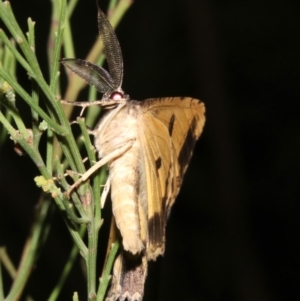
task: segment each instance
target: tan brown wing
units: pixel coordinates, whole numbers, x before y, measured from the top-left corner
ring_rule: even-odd
[[[179,97],[174,98],[164,98],[164,108],[158,109],[157,103],[153,106],[156,110],[156,117],[163,122],[168,127],[169,133],[172,143],[172,152],[174,160],[174,165],[175,173],[173,190],[173,198],[170,199],[171,203],[168,204],[168,208],[170,209],[178,193],[182,183],[183,177],[187,168],[192,155],[195,143],[201,134],[202,132],[205,121],[205,106],[200,100],[186,97],[183,98]]]
[[[147,222],[146,228],[147,232],[146,247],[146,252],[149,259],[155,260],[157,256],[164,253],[164,237],[166,217],[166,206],[171,190],[171,183],[173,174],[172,167],[172,159],[171,152],[172,146],[168,131],[164,124],[159,120],[153,117],[152,114],[142,114],[140,122],[140,138],[142,147],[141,152],[141,164],[140,169],[142,173],[140,179],[140,191],[144,194],[141,198],[147,205],[147,210],[146,214]]]
[[[146,198],[148,206],[148,237],[147,254],[149,259],[155,260],[158,255],[163,254],[164,250],[165,234],[165,227],[167,215],[179,191],[182,181],[185,172],[192,154],[195,143],[202,131],[205,120],[205,111],[204,104],[197,99],[176,97],[176,98],[149,99],[144,101],[141,105],[142,108],[139,123],[139,134],[141,142],[143,155],[142,163],[145,169],[145,183],[140,183],[146,192]]]

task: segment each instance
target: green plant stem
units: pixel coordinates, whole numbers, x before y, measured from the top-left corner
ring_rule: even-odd
[[[36,149],[29,143],[28,142],[21,133],[14,131],[12,134],[10,131],[11,137],[11,138],[19,143],[20,145],[24,150],[31,158],[40,171],[46,179],[48,179],[52,177],[49,175],[43,160],[38,150]]]
[[[100,279],[100,283],[97,294],[97,301],[103,301],[111,276],[110,275],[112,267],[113,264],[120,244],[118,240],[112,245],[112,246],[108,259],[106,263],[105,268],[102,275]]]
[[[51,64],[51,73],[50,88],[54,94],[57,90],[58,71],[60,52],[65,24],[66,15],[67,9],[67,4],[66,0],[62,0],[60,8],[60,13],[59,24],[56,35],[53,57],[53,64]],[[80,155],[75,141],[72,135],[67,135],[64,139],[60,139],[60,145],[63,152],[67,158],[70,164],[71,168],[81,173],[85,171],[83,164],[82,164]],[[63,121],[64,126],[71,132],[71,128],[65,116],[64,118],[59,120]],[[60,156],[61,151],[60,151],[55,143],[54,148],[55,153]],[[55,18],[56,14],[57,6],[61,3],[56,0],[54,3]],[[59,111],[63,114],[60,106],[60,110]]]
[[[101,225],[101,214],[100,201],[95,202],[91,203],[89,210],[88,210],[92,216],[91,217],[91,224],[88,225],[89,229],[88,234],[88,244],[89,254],[87,264],[88,286],[88,298],[91,300],[95,300],[96,296],[96,267],[98,239],[98,235]],[[77,121],[81,129],[83,136],[85,146],[91,166],[96,161],[95,150],[90,140],[89,134],[88,134],[85,123],[83,118],[78,118]],[[95,183],[93,193],[94,191],[94,200],[100,200],[100,175],[101,174],[97,173],[94,179]]]
[[[68,3],[67,12],[67,16],[65,24],[64,39],[64,53],[65,57],[71,58],[75,58],[75,51],[74,46],[72,33],[70,23],[71,16],[74,8],[73,4],[74,5],[76,5],[78,0],[74,0],[76,1],[71,1]]]
[[[17,109],[12,103],[7,100],[7,101],[2,102],[4,103],[2,104],[6,106],[16,125],[21,134],[23,135],[26,140],[29,138],[29,134]]]
[[[15,46],[8,38],[2,29],[0,29],[0,38],[6,46],[11,52],[15,58],[23,67],[31,76],[33,76],[33,72],[30,66],[18,51]]]
[[[74,292],[72,300],[75,301],[79,301],[79,297],[77,292]]]
[[[9,133],[12,135],[12,134],[15,135],[16,131],[11,125],[9,121],[6,118],[0,110],[0,121]]]
[[[28,238],[24,247],[21,262],[19,266],[17,274],[15,278],[12,286],[8,295],[6,299],[9,300],[16,300],[21,294],[29,278],[29,276],[32,270],[32,267],[36,259],[36,254],[38,249],[39,243],[43,228],[46,218],[49,207],[51,203],[50,201],[44,201],[39,209],[36,214],[35,220],[33,224],[31,233]]]
[[[25,57],[32,69],[35,75],[40,75],[40,77],[42,77],[42,73],[39,67],[39,65],[33,49],[31,49],[29,45],[27,40],[21,30],[15,18],[11,8],[10,2],[6,1],[4,2],[0,2],[0,16],[2,20],[20,47]]]
[[[94,211],[94,215],[96,223],[101,221],[101,206],[100,201],[96,201],[101,199],[100,198],[100,186],[104,184],[104,179],[105,181],[106,175],[105,168],[102,168],[100,172],[101,173],[95,173],[93,180],[93,200],[95,200],[93,205]],[[95,149],[90,140],[90,137],[87,130],[84,118],[78,118],[77,121],[81,129],[85,146],[88,156],[91,167],[97,160],[95,152]],[[96,228],[96,229],[100,229],[100,224],[98,224]],[[98,235],[98,233],[95,234]]]
[[[107,16],[110,16],[115,8],[117,4],[117,0],[111,0],[109,3],[108,9],[107,12]]]
[[[84,213],[83,217],[79,218],[75,215],[74,211],[70,208],[69,209],[70,204],[66,198],[62,198],[62,201],[64,205],[64,209],[65,209],[69,219],[73,222],[80,225],[81,224],[86,224],[90,222],[90,220]]]
[[[32,102],[32,98],[30,96],[17,82],[13,77],[0,66],[0,76],[4,78],[13,88],[33,110],[35,110],[39,115],[41,117],[49,124],[49,126],[53,128],[58,134],[63,135],[69,134],[69,132],[65,129],[59,125],[44,112],[36,103]]]
[[[78,229],[73,229],[75,228],[69,225],[69,222],[66,218],[65,221],[72,237],[74,241],[78,247],[80,251],[80,253],[85,260],[87,260],[88,253],[88,249],[84,243],[78,232]]]
[[[72,169],[77,171],[80,173],[84,173],[85,171],[78,148],[74,139],[73,135],[71,135],[71,128],[69,124],[68,120],[64,114],[62,109],[59,104],[59,111],[63,116],[63,118],[59,118],[63,123],[64,127],[68,129],[70,135],[67,135],[63,138],[59,139],[61,149],[59,149],[57,143],[54,144],[54,151],[56,155],[60,156],[62,150],[67,158],[70,165]],[[55,93],[57,89],[56,89],[60,52],[65,23],[67,8],[66,4],[66,0],[63,0],[60,9],[61,9],[58,29],[57,30],[57,37],[55,40],[55,44],[53,58],[53,66],[51,69],[51,76],[50,87],[53,93]],[[54,10],[55,12],[59,3],[58,0],[54,1]]]
[[[21,49],[26,59],[31,67],[33,73],[32,75],[39,85],[49,101],[50,101],[51,105],[56,113],[59,123],[65,127],[67,120],[64,114],[61,106],[55,98],[53,93],[48,85],[44,79],[40,69],[34,52],[27,41],[14,17],[13,13],[11,9],[10,3],[6,1],[7,2],[0,2],[0,16],[3,21],[17,42]],[[27,93],[11,78],[1,69],[1,76],[6,79],[21,97],[30,105],[30,102]],[[36,107],[33,103],[32,107],[50,126],[60,134],[67,134],[53,121],[37,106]],[[59,28],[57,35],[63,29]]]
[[[63,138],[59,138],[60,145],[63,152],[67,158],[70,165],[72,169],[80,173],[84,173],[85,171],[84,165],[83,165],[79,151],[73,136],[71,133],[71,128],[68,120],[64,114],[61,106],[59,103],[59,112],[62,117],[58,119],[61,121],[63,126],[67,129],[70,135],[67,135]],[[57,37],[55,40],[54,52],[53,56],[54,64],[51,70],[51,80],[50,82],[52,93],[55,93],[56,87],[57,78],[58,70],[58,59],[59,59],[62,40],[65,20],[66,16],[66,0],[63,0],[61,4],[60,18],[59,25],[57,33]],[[61,152],[57,145],[58,144],[54,144],[54,153],[59,156]],[[58,4],[57,0],[53,3]]]
[[[1,111],[0,112],[0,121],[5,127],[12,137],[12,139],[17,141],[25,151],[28,154],[39,169],[39,170],[45,179],[51,179],[51,176],[48,171],[37,149],[35,149],[29,145],[25,139],[8,123]],[[86,258],[88,253],[87,249],[81,238],[78,233],[74,228],[74,226],[70,224],[67,220],[65,220],[71,235],[78,246],[83,256]],[[64,208],[64,206],[61,198],[57,197],[53,197],[59,208]]]
[[[6,47],[5,46],[5,50],[4,55],[5,53],[4,63],[3,65],[6,70],[8,70],[8,72],[14,76],[16,75],[16,59],[10,50]],[[15,45],[14,40],[11,40],[12,45],[15,47]]]
[[[27,22],[28,24],[28,31],[27,35],[28,39],[28,42],[32,50],[35,52],[35,37],[34,30],[35,22],[33,22],[31,18],[28,18]]]
[[[10,114],[10,110],[6,109],[3,105],[1,109],[1,102],[3,101],[7,101],[7,102],[10,106],[15,107],[15,94],[11,86],[2,78],[0,78],[0,109],[5,112],[5,117],[9,123],[12,119],[12,115]],[[8,70],[8,72],[14,76],[15,76],[16,66],[16,60],[13,54],[12,53],[5,44],[3,45],[1,40],[0,38],[1,43],[0,48],[0,66],[3,65],[3,69]],[[7,136],[7,132],[5,131],[4,127],[0,127],[0,145],[2,145]],[[13,41],[10,45],[14,45]]]
[[[16,277],[17,273],[16,269],[7,252],[5,247],[0,247],[0,262],[3,263],[4,266],[11,278],[14,279]]]
[[[96,298],[96,270],[97,252],[97,248],[98,236],[95,234],[98,233],[95,221],[94,220],[89,224],[88,229],[88,249],[87,268],[87,277],[88,300],[95,300]]]
[[[68,9],[67,7],[68,11],[68,18],[71,18],[72,14],[74,9],[77,4],[78,0],[70,0],[68,4]]]
[[[101,221],[102,216],[101,211],[101,201],[100,203],[101,195],[101,185],[103,186],[104,185],[107,178],[107,172],[106,167],[102,167],[104,168],[101,168],[100,172],[95,174],[93,182],[93,189],[94,211],[95,229],[96,233],[95,234],[97,238],[101,225],[102,219]],[[90,139],[90,138],[86,129],[86,127],[83,121],[83,119],[78,119],[78,122],[81,128],[84,138],[85,141],[89,141],[89,142],[86,146],[87,151],[89,155],[90,164],[93,165],[96,160],[97,160],[95,155],[94,148],[91,144]]]
[[[90,219],[85,210],[76,193],[72,195],[72,200],[81,217],[82,218],[77,218],[74,213],[70,207],[70,204],[68,200],[64,197],[63,196],[62,200],[64,204],[64,207],[71,220],[78,224],[84,224],[90,222]],[[57,172],[57,176],[60,180],[60,183],[65,190],[66,190],[70,187],[69,186],[64,177],[63,168],[59,161],[58,157],[56,157],[55,161],[55,165]]]
[[[68,184],[63,174],[63,169],[58,159],[52,160],[56,153],[59,159],[63,153],[71,169],[81,174],[85,173],[85,168],[68,120],[72,110],[71,106],[66,108],[66,115],[57,96],[59,92],[59,62],[61,46],[64,42],[64,50],[67,56],[74,57],[74,49],[71,30],[69,21],[74,7],[78,0],[70,0],[67,5],[67,0],[53,0],[53,20],[60,20],[51,26],[52,36],[49,40],[48,48],[54,49],[49,52],[50,74],[50,85],[45,81],[35,54],[34,22],[28,19],[28,38],[26,39],[14,17],[9,2],[0,2],[0,17],[18,44],[21,49],[20,54],[16,49],[15,45],[11,43],[5,34],[0,29],[0,37],[13,56],[29,74],[33,80],[31,96],[26,92],[18,83],[8,68],[0,66],[0,76],[11,85],[30,107],[32,111],[33,127],[33,144],[28,142],[28,131],[23,124],[19,124],[20,118],[19,114],[14,115],[19,131],[13,128],[4,114],[0,110],[0,121],[14,140],[18,142],[33,161],[46,181],[52,182],[53,170],[55,166],[59,176],[59,186],[53,184],[51,192],[56,204],[63,213],[64,220],[75,243],[67,263],[55,288],[47,301],[56,300],[79,251],[85,260],[87,271],[88,300],[103,300],[110,279],[109,275],[119,246],[119,241],[113,244],[107,260],[96,296],[96,276],[98,236],[102,222],[101,217],[100,188],[107,173],[105,168],[93,176],[93,191],[88,181],[82,184],[72,195],[72,203],[60,189],[68,189]],[[36,219],[30,236],[25,248],[16,278],[10,291],[7,300],[14,300],[19,297],[29,277],[31,268],[37,257],[37,246],[44,241],[41,234],[47,226],[44,221],[44,215],[40,212]],[[133,1],[127,0],[111,0],[109,7],[109,20],[115,28]],[[65,99],[71,101],[76,99],[80,91],[85,87],[85,83],[76,76],[68,75],[69,81]],[[91,166],[97,159],[84,121],[81,117],[78,121],[84,139],[84,143]],[[47,146],[46,165],[39,151],[39,143],[42,133],[38,127],[39,117],[49,124],[43,127],[43,132],[47,128]],[[101,63],[104,59],[102,43],[98,40],[87,57],[87,61]],[[39,88],[46,97],[46,107],[48,111],[43,111],[39,105]],[[82,238],[83,227],[77,225],[85,223],[88,230],[87,247]],[[4,298],[4,294],[1,290],[2,283],[0,278],[0,301]],[[97,93],[93,91],[90,96],[95,99]],[[94,123],[97,117],[93,115],[90,121]],[[55,136],[61,145],[53,143]],[[9,107],[7,112],[18,113]],[[77,208],[71,208],[72,204]]]
[[[92,165],[96,162],[95,149],[92,143],[91,142],[86,126],[84,118],[79,117],[78,119],[77,117],[77,123],[79,124],[83,137],[84,144],[87,152],[90,163]]]
[[[2,62],[4,53],[4,49],[5,49],[3,46],[3,44],[1,40],[0,41],[0,62]]]
[[[75,244],[74,244],[71,251],[68,259],[66,263],[58,281],[55,287],[52,291],[47,301],[53,301],[57,300],[65,282],[70,273],[72,268],[73,268],[75,261],[78,255],[79,250],[77,245]],[[80,232],[81,237],[83,237],[86,232],[86,228],[82,228],[81,227]]]
[[[7,137],[7,132],[4,127],[0,127],[0,147],[2,146]],[[9,124],[10,124],[12,118],[10,114],[9,114],[7,110],[6,110],[4,118],[5,118],[5,121],[6,119]]]
[[[0,301],[4,301],[4,292],[3,281],[2,272],[2,268],[1,259],[0,261]]]
[[[58,69],[59,63],[60,53],[63,35],[64,30],[65,26],[65,22],[67,9],[67,0],[63,0],[58,2],[62,3],[61,4],[60,9],[59,28],[56,36],[54,50],[53,61],[51,64],[51,73],[50,84],[50,88],[53,93],[57,93],[57,89]]]
[[[50,77],[51,75],[51,65],[53,61],[54,50],[55,40],[55,36],[57,32],[59,24],[59,8],[60,4],[57,0],[53,0],[51,1],[52,9],[50,27],[50,32],[48,38],[47,45],[48,65],[50,72]]]
[[[41,132],[38,127],[39,119],[39,117],[37,113],[33,110],[31,110],[32,120],[32,127],[34,139],[34,144],[35,142],[37,147],[38,146],[41,135]],[[32,101],[36,103],[38,106],[39,102],[39,88],[36,82],[34,81],[32,81],[32,91],[31,95]],[[39,137],[39,139],[36,138]]]
[[[48,128],[47,130],[47,134],[46,151],[46,166],[49,173],[49,174],[53,175],[53,171],[52,173],[53,167],[53,143],[54,135],[52,130]]]

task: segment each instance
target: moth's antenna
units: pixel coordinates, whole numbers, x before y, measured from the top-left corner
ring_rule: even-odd
[[[99,6],[99,2],[97,0],[98,14],[98,23],[99,35],[101,36],[104,46],[104,52],[106,56],[111,77],[116,85],[115,89],[121,88],[123,77],[123,61],[121,49],[116,35],[111,25],[105,15],[102,11]]]
[[[109,73],[103,68],[97,65],[91,63],[87,61],[79,59],[71,59],[65,58],[60,60],[61,63],[68,68],[73,72],[82,78],[90,85],[95,87],[99,92],[104,93],[110,92],[116,89],[114,81],[111,77]]]

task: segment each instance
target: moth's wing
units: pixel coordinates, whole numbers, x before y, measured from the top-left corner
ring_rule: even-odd
[[[205,121],[205,107],[203,103],[197,99],[186,97],[169,97],[171,98],[151,99],[146,100],[144,107],[148,107],[147,112],[152,114],[155,118],[159,120],[168,128],[168,132],[171,140],[172,148],[171,154],[173,158],[174,174],[174,183],[172,187],[173,197],[169,199],[172,203],[168,203],[168,207],[170,207],[178,193],[182,182],[183,177],[187,168],[192,155],[195,143],[201,134],[202,132]]]
[[[192,154],[195,143],[202,131],[205,120],[205,111],[204,104],[197,99],[176,97],[174,98],[148,99],[142,103],[142,111],[140,125],[140,135],[142,142],[144,155],[142,162],[145,168],[145,188],[148,207],[148,255],[149,259],[154,259],[160,254],[164,253],[165,229],[166,219],[170,209],[173,204],[181,186],[182,180]]]
[[[154,117],[151,113],[146,112],[141,115],[139,127],[140,132],[139,136],[141,141],[141,149],[140,172],[141,174],[139,191],[144,194],[138,198],[140,202],[147,204],[147,210],[146,214],[147,224],[145,228],[147,232],[147,247],[146,245],[148,259],[155,260],[157,256],[164,253],[165,227],[167,213],[166,210],[168,199],[171,194],[171,188],[173,173],[171,150],[172,146],[167,127],[161,121]]]

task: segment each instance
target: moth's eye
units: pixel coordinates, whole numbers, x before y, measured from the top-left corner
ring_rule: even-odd
[[[124,94],[120,93],[122,92],[114,91],[116,92],[111,93],[109,98],[112,100],[119,100],[124,98]]]

